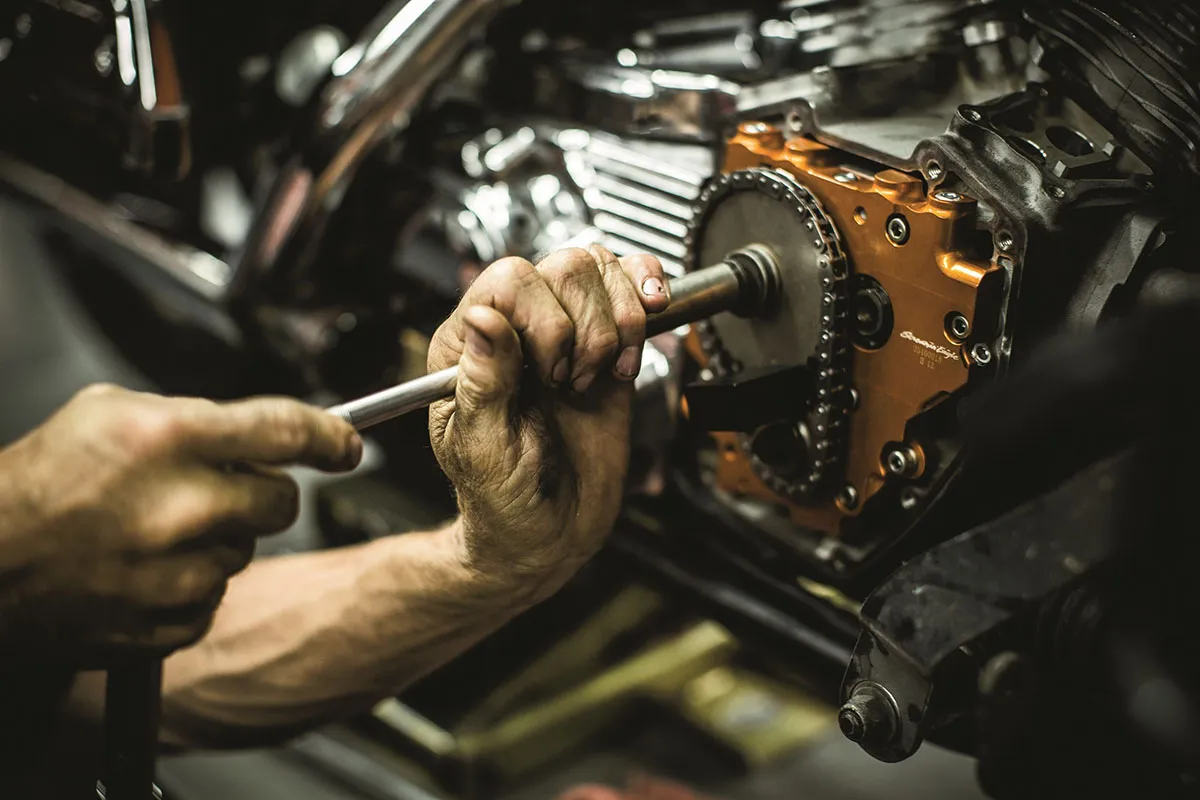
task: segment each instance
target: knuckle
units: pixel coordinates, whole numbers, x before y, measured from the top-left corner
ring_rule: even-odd
[[[501,284],[522,284],[526,283],[536,276],[536,271],[531,263],[524,259],[516,257],[508,257],[495,262],[484,271],[483,275]]]
[[[184,567],[178,575],[176,587],[179,599],[186,604],[198,603],[204,600],[221,588],[225,581],[226,576],[218,560],[214,557],[199,560]]]
[[[565,248],[559,251],[560,257],[562,261],[568,268],[575,269],[596,269],[598,265],[597,260],[591,251],[582,248],[575,247],[571,248]]]
[[[99,383],[91,384],[81,389],[74,395],[73,399],[78,400],[84,400],[112,395],[121,391],[119,387],[111,383],[101,382]]]
[[[597,261],[589,251],[579,248],[567,248],[555,252],[539,265],[538,270],[546,279],[556,284],[572,283],[579,280],[598,270]]]
[[[117,434],[128,449],[131,455],[145,457],[160,455],[183,445],[188,433],[188,426],[186,421],[181,415],[169,410],[144,408],[123,408],[115,417],[113,421]]]
[[[144,527],[144,536],[152,546],[160,546],[196,537],[213,526],[218,518],[218,505],[214,497],[193,487],[182,486],[174,490],[169,501],[158,505],[152,512]]]

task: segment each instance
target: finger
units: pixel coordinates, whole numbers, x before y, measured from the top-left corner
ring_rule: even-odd
[[[247,539],[247,533],[256,536],[278,533],[290,527],[299,516],[300,490],[294,479],[280,472],[263,470],[243,471],[217,476],[222,485],[221,494],[222,506],[216,509],[215,524],[217,528],[230,531],[227,540]]]
[[[210,468],[198,466],[174,476],[162,491],[147,494],[148,506],[138,514],[136,523],[147,551],[152,553],[170,549],[207,548],[217,541],[235,539],[245,540],[282,531],[294,522],[299,509],[299,491],[294,481],[284,476],[248,473],[220,473]]]
[[[599,267],[603,282],[608,292],[611,312],[619,337],[618,355],[612,372],[621,380],[634,380],[640,371],[645,334],[646,314],[641,295],[627,269],[625,261],[619,261],[615,255],[603,247],[593,246],[590,250]]]
[[[613,316],[610,298],[596,259],[589,251],[578,249],[567,249],[553,253],[540,263],[537,268],[571,320],[574,330],[574,341],[571,358],[572,368],[570,382],[572,390],[583,395],[590,389],[599,374],[611,370],[615,362],[620,339]]]
[[[490,440],[498,444],[505,432],[511,430],[512,410],[515,406],[522,368],[521,346],[516,333],[505,316],[496,309],[485,306],[473,306],[464,310],[462,317],[466,333],[464,351],[459,363],[459,371],[455,399],[455,434],[481,442]]]
[[[224,592],[229,575],[216,548],[199,548],[191,552],[148,558],[129,569],[125,594],[143,613],[157,615],[159,623],[190,621],[190,617],[214,610]]]
[[[325,411],[290,398],[276,397],[261,397],[228,404],[198,403],[190,407],[188,442],[192,451],[201,458],[212,463],[249,462],[274,465],[302,465],[333,472],[348,471],[360,463],[363,447],[361,438],[348,423]]]
[[[644,254],[636,254],[620,258],[621,266],[630,281],[637,289],[643,307],[647,313],[662,312],[669,304],[669,282],[661,261],[652,255]]]
[[[435,371],[457,363],[466,340],[465,312],[476,305],[494,308],[506,319],[506,323],[520,337],[525,355],[535,366],[543,382],[557,387],[568,379],[570,370],[570,350],[573,340],[573,329],[570,319],[538,271],[526,260],[508,257],[491,265],[476,279],[448,323],[435,336],[430,349],[429,370]]]

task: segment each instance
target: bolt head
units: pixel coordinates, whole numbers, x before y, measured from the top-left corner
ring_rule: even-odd
[[[860,743],[864,742],[885,743],[890,742],[896,737],[900,724],[894,705],[884,689],[877,684],[870,682],[856,688],[850,698],[841,708],[838,713],[838,724],[843,734],[852,741]]]
[[[846,705],[838,713],[838,724],[841,731],[848,740],[856,743],[860,742],[865,738],[866,724],[860,712],[855,708]]]
[[[899,450],[894,450],[888,455],[887,462],[888,470],[895,475],[903,475],[907,470],[908,462],[903,452]]]
[[[983,344],[977,344],[972,348],[971,355],[973,361],[980,366],[985,366],[992,362],[992,354],[990,348]]]
[[[909,238],[910,229],[906,220],[901,216],[893,216],[887,221],[886,228],[886,233],[890,241],[898,245],[904,244]]]
[[[857,508],[859,497],[858,492],[854,486],[846,485],[839,494],[838,498],[842,505],[848,510],[852,510]]]
[[[956,313],[950,318],[948,326],[948,331],[951,337],[960,341],[965,339],[969,336],[971,329],[970,323],[964,315]]]

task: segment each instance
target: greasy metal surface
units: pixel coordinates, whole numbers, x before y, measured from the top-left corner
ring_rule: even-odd
[[[1122,500],[1122,476],[1128,475],[1133,458],[1128,453],[1090,468],[1053,491],[921,555],[904,566],[878,587],[864,603],[861,617],[864,628],[842,686],[842,699],[848,699],[860,683],[871,681],[885,688],[898,704],[900,725],[897,735],[888,742],[863,742],[862,747],[875,758],[890,762],[903,760],[915,753],[934,721],[929,718],[929,701],[945,666],[965,647],[1023,614],[1034,611],[1042,600],[1076,582],[1111,555],[1116,544],[1112,529]]]
[[[842,515],[856,513],[883,485],[887,475],[882,459],[887,444],[903,441],[908,420],[966,384],[970,367],[967,349],[949,340],[944,330],[946,315],[955,312],[965,315],[976,331],[989,328],[989,321],[975,319],[980,286],[995,269],[992,263],[972,261],[964,255],[967,235],[973,230],[977,208],[973,199],[953,195],[927,196],[921,179],[891,169],[869,169],[840,152],[802,138],[785,142],[777,135],[738,135],[730,141],[724,169],[730,171],[770,165],[793,174],[820,200],[839,231],[852,274],[870,275],[883,286],[891,300],[895,321],[892,337],[876,351],[855,350],[851,367],[851,386],[858,392],[859,404],[851,413],[846,479],[859,495],[858,509],[841,508],[832,503],[811,507],[789,504],[792,521],[834,535]],[[745,458],[729,447],[735,438],[718,434],[716,440],[722,453],[717,481],[727,490],[770,501],[781,499],[754,476]],[[894,245],[885,234],[885,223],[893,214],[903,214],[911,230],[905,245]]]

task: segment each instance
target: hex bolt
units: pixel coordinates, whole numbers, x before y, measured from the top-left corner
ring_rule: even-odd
[[[900,477],[912,477],[919,467],[919,457],[914,448],[908,445],[892,449],[887,455],[885,460],[887,471],[893,475]]]
[[[850,698],[840,709],[838,715],[839,728],[845,737],[851,741],[862,744],[868,742],[879,744],[890,743],[895,737],[899,728],[899,720],[894,705],[886,691],[880,685],[870,682],[866,682],[856,686]]]
[[[986,366],[992,362],[992,352],[987,346],[981,343],[974,346],[971,351],[971,358],[978,366]]]
[[[910,234],[910,228],[908,222],[902,215],[897,214],[888,218],[885,228],[886,234],[889,240],[896,245],[903,245],[908,241]]]

